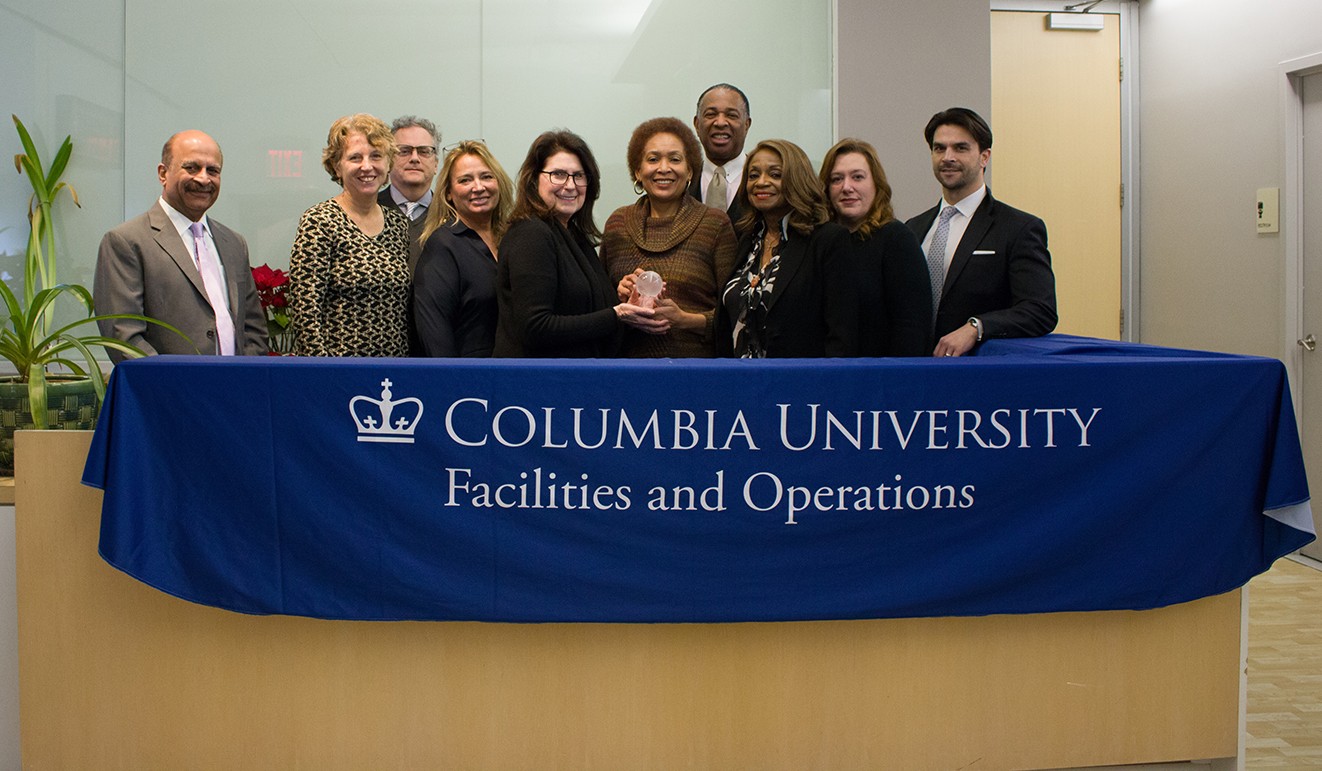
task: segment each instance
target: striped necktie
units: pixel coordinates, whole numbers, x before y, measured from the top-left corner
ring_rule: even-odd
[[[958,211],[956,207],[948,205],[940,213],[938,223],[926,256],[932,293],[932,304],[934,316],[939,305],[946,274],[946,256],[950,225],[950,221]]]

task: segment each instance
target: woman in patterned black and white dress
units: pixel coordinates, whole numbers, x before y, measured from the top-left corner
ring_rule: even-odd
[[[331,127],[322,165],[343,189],[340,194],[307,210],[301,217],[290,258],[290,302],[296,354],[314,356],[399,357],[408,356],[408,312],[410,273],[408,265],[408,225],[400,211],[377,203],[377,192],[385,180],[398,150],[386,124],[371,115],[357,114],[338,119]]]

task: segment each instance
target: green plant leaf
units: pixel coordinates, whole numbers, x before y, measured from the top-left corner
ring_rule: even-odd
[[[28,368],[28,388],[30,409],[36,429],[48,429],[46,376],[43,366],[35,363]]]
[[[89,346],[85,344],[83,339],[72,337],[66,337],[65,340],[79,350],[85,359],[87,366],[86,371],[71,361],[64,361],[65,366],[77,374],[89,377],[92,382],[98,407],[103,400],[105,388],[104,380],[100,375],[100,368]],[[97,376],[88,376],[94,372]]]
[[[28,131],[17,115],[11,114],[12,119],[15,124],[26,155],[40,168],[40,159],[35,146]]]
[[[53,186],[58,182],[68,164],[72,150],[72,143],[71,136],[66,136],[53,161],[46,175],[47,186]],[[55,192],[59,191],[57,186],[52,192],[52,199]]]
[[[29,156],[25,155],[17,156],[17,160],[20,164],[22,169],[27,175],[33,188],[35,196],[39,202],[48,198],[49,192],[45,182],[45,177],[37,163]]]

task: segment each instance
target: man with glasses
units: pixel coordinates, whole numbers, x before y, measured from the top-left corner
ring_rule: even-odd
[[[407,114],[396,119],[390,128],[400,151],[390,172],[390,184],[380,191],[377,199],[383,206],[396,206],[409,221],[409,266],[412,271],[421,251],[420,238],[433,194],[431,187],[438,168],[438,149],[441,137],[434,124],[430,120]]]

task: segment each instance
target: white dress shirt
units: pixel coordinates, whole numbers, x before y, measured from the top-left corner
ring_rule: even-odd
[[[948,273],[954,254],[967,228],[971,218],[986,196],[986,186],[984,185],[955,204],[948,204],[942,197],[937,214],[922,243],[923,254],[927,256],[942,211],[949,205],[953,205],[957,210],[957,214],[953,215],[950,220],[945,254],[943,258],[945,271]]]
[[[200,271],[200,266],[195,248],[195,242],[190,228],[192,221],[185,215],[176,210],[162,197],[157,201],[176,229],[193,261],[194,267]],[[201,221],[205,230],[204,240],[207,247],[215,257],[223,287],[227,285],[223,262],[215,245],[208,218],[204,213]],[[228,295],[224,299],[226,306],[225,311],[230,313]]]

